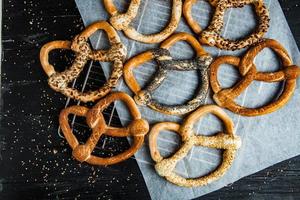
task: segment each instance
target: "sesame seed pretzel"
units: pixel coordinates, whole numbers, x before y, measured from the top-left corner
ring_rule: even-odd
[[[140,149],[143,143],[145,135],[146,135],[149,129],[149,125],[147,121],[141,118],[141,115],[134,101],[130,96],[125,93],[121,92],[116,92],[110,94],[104,98],[99,101],[93,108],[89,109],[83,106],[72,106],[62,110],[60,114],[59,120],[60,126],[65,137],[67,141],[73,150],[72,154],[74,158],[81,162],[86,162],[93,165],[110,165],[118,163],[127,159]],[[130,136],[133,137],[133,143],[131,147],[126,151],[114,156],[105,158],[92,155],[92,152],[96,146],[99,140],[102,135],[105,135],[115,137],[126,137]],[[102,113],[104,109],[108,107],[112,102],[117,100],[122,100],[128,107],[130,112],[133,117],[133,121],[127,127],[121,128],[112,127],[107,125],[105,121],[104,117]],[[92,130],[92,134],[88,139],[85,144],[80,144],[74,134],[73,134],[68,121],[68,115],[73,114],[79,116],[86,117],[86,121],[88,125]]]
[[[214,105],[208,105],[200,108],[187,117],[182,125],[172,122],[164,122],[156,124],[151,130],[149,136],[149,146],[152,159],[156,162],[155,167],[158,174],[174,184],[186,187],[195,187],[207,185],[223,176],[232,164],[237,150],[241,145],[240,137],[234,134],[234,124],[226,113],[220,108]],[[222,163],[212,172],[204,176],[196,178],[185,178],[179,175],[174,172],[177,163],[186,156],[193,146],[200,146],[204,147],[222,149],[224,150]],[[207,114],[214,114],[223,121],[226,129],[224,132],[220,132],[215,135],[211,136],[196,135],[193,130],[193,127],[197,120]],[[182,144],[178,151],[168,158],[163,158],[160,154],[157,145],[157,138],[159,133],[164,130],[174,131],[181,136]]]
[[[76,36],[72,42],[68,41],[54,41],[46,44],[41,48],[40,57],[41,65],[49,78],[48,83],[52,89],[63,94],[68,97],[85,102],[94,101],[106,95],[116,86],[119,79],[122,75],[123,67],[123,62],[127,53],[126,47],[122,44],[116,31],[105,21],[99,21],[89,26],[80,34]],[[102,87],[95,91],[82,92],[74,88],[69,87],[68,84],[78,77],[89,59],[96,61],[113,62],[113,69],[110,77]],[[49,53],[56,49],[69,49],[75,52],[76,56],[71,66],[63,72],[59,72],[55,71],[54,66],[49,63]],[[111,46],[109,50],[92,50],[87,41],[92,34],[101,29],[107,33]]]
[[[181,115],[189,112],[195,109],[200,106],[202,102],[205,98],[207,94],[209,86],[208,74],[207,70],[209,66],[212,61],[212,57],[204,50],[200,44],[194,37],[189,34],[185,33],[178,33],[173,35],[162,43],[159,49],[154,50],[145,52],[139,55],[132,58],[125,64],[124,69],[124,77],[125,81],[130,89],[134,92],[136,96],[134,98],[137,104],[142,105],[146,105],[155,110],[166,114]],[[159,103],[152,99],[152,94],[163,82],[167,77],[168,72],[169,70],[185,71],[198,70],[201,78],[201,86],[197,94],[194,99],[190,101],[183,105],[170,106]],[[143,91],[135,78],[133,73],[133,69],[149,61],[154,58],[158,65],[158,70],[155,77],[153,78],[151,82]],[[186,41],[195,49],[197,56],[196,58],[188,60],[173,60],[173,59],[169,51],[169,48],[179,41]]]
[[[293,94],[296,87],[296,80],[300,75],[300,68],[292,64],[292,62],[286,50],[277,41],[270,39],[266,39],[266,40],[249,49],[241,59],[233,56],[223,56],[219,57],[211,64],[210,79],[211,86],[214,93],[213,98],[219,106],[226,108],[235,113],[246,116],[257,116],[267,114],[276,111],[285,105],[289,100]],[[284,86],[283,90],[278,98],[270,104],[257,108],[248,108],[241,106],[234,102],[234,99],[240,95],[254,80],[268,82],[275,82],[284,81]],[[280,58],[282,62],[282,69],[275,72],[258,72],[253,62],[256,55],[265,48],[267,47],[272,49]],[[217,73],[220,65],[221,65],[226,63],[235,66],[239,71],[243,78],[231,88],[222,89],[218,80]]]
[[[130,4],[126,13],[119,13],[119,12],[113,2],[113,0],[103,0],[105,8],[110,15],[111,15],[110,22],[115,29],[124,31],[125,35],[130,38],[137,41],[145,43],[157,43],[161,42],[171,35],[176,29],[180,21],[181,16],[182,12],[182,0],[171,0],[173,1],[171,18],[169,23],[160,33],[145,35],[138,32],[131,24],[134,19],[137,15],[141,2],[141,0],[131,0]]]
[[[196,34],[200,34],[199,40],[203,43],[211,46],[215,46],[221,49],[230,50],[235,50],[250,46],[261,41],[265,33],[268,31],[270,18],[268,10],[265,6],[263,0],[209,0],[209,3],[214,6],[215,10],[212,20],[209,26],[203,31],[200,25],[192,18],[192,7],[196,2],[196,0],[186,0],[183,9],[183,13],[188,23],[191,28]],[[225,13],[228,8],[235,8],[242,7],[249,4],[253,4],[255,8],[256,13],[259,18],[259,23],[256,29],[253,33],[246,37],[242,39],[238,40],[234,40],[226,39],[221,36],[222,29],[224,25],[224,17]]]

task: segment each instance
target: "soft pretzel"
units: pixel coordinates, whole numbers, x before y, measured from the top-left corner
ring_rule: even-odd
[[[127,52],[126,47],[122,44],[116,31],[105,21],[99,21],[89,26],[80,34],[76,36],[72,42],[68,41],[54,41],[46,44],[41,48],[40,57],[41,65],[49,78],[48,83],[52,89],[61,93],[68,97],[85,102],[94,101],[106,95],[116,86],[119,79],[122,75],[123,65]],[[96,61],[113,62],[113,69],[110,77],[102,87],[95,91],[82,92],[74,88],[68,86],[70,82],[77,78],[89,59]],[[49,63],[49,53],[56,49],[70,49],[76,53],[76,57],[71,66],[62,72],[55,71],[54,66]],[[92,34],[101,29],[107,33],[111,48],[108,50],[92,50],[87,41]]]
[[[159,43],[164,40],[172,34],[176,29],[180,21],[181,16],[182,12],[182,0],[171,0],[173,1],[171,18],[169,23],[160,33],[145,35],[140,33],[135,29],[131,23],[136,17],[142,0],[131,0],[130,4],[126,13],[119,13],[119,12],[113,2],[113,0],[103,0],[105,8],[106,8],[107,12],[111,15],[110,22],[115,29],[124,31],[125,35],[131,39],[145,43]]]
[[[134,101],[131,97],[124,93],[120,92],[116,92],[110,94],[104,98],[99,101],[93,108],[89,109],[83,106],[72,106],[62,110],[59,119],[60,126],[65,137],[72,149],[74,158],[81,162],[86,162],[93,165],[110,165],[118,163],[127,159],[140,149],[143,143],[145,135],[146,135],[149,129],[149,126],[147,121],[141,118],[141,115]],[[92,152],[96,146],[99,140],[102,135],[106,135],[114,137],[126,137],[130,136],[133,137],[133,144],[129,149],[122,153],[111,157],[105,158],[99,157],[92,155]],[[112,102],[117,100],[121,100],[127,105],[130,112],[133,117],[133,121],[125,128],[119,128],[108,126],[105,121],[104,117],[102,113],[104,109],[108,107]],[[73,114],[79,116],[86,117],[86,121],[88,126],[92,129],[92,134],[88,139],[85,144],[79,144],[79,142],[73,133],[68,121],[68,115]]]
[[[182,125],[171,122],[165,122],[156,124],[151,130],[149,136],[149,146],[152,159],[156,162],[155,167],[156,170],[159,175],[165,178],[169,181],[179,186],[192,187],[204,186],[218,179],[223,176],[233,163],[237,149],[241,146],[241,141],[239,137],[234,134],[234,124],[225,112],[220,108],[214,105],[210,105],[201,107],[186,118],[186,119]],[[212,172],[204,176],[196,178],[185,178],[173,172],[178,162],[186,156],[193,146],[200,146],[204,147],[222,149],[224,150],[222,163]],[[215,135],[211,136],[196,135],[193,130],[194,124],[202,117],[207,114],[214,114],[223,121],[226,129],[224,132],[220,132]],[[160,154],[157,145],[157,138],[161,131],[165,130],[173,131],[181,136],[182,144],[178,151],[168,158],[163,158]]]
[[[209,84],[207,69],[212,61],[212,57],[204,50],[200,44],[194,37],[189,34],[185,33],[178,33],[173,35],[161,44],[160,48],[150,51],[145,52],[139,55],[132,58],[125,64],[124,69],[124,77],[125,81],[129,87],[135,94],[135,101],[140,105],[146,105],[155,110],[166,114],[181,115],[189,112],[194,110],[202,104],[208,92]],[[168,70],[188,71],[193,70],[197,70],[200,72],[201,82],[202,84],[195,98],[183,105],[170,106],[159,103],[152,99],[152,94],[163,82],[167,78]],[[145,89],[141,90],[141,89],[133,74],[133,69],[152,59],[156,59],[158,66],[158,71],[156,75],[151,82]],[[168,49],[178,41],[185,41],[189,43],[195,50],[197,54],[196,58],[189,60],[173,60]]]
[[[292,64],[292,62],[286,50],[277,41],[270,39],[266,39],[266,40],[249,49],[241,59],[234,56],[223,56],[219,57],[211,64],[210,79],[211,86],[214,93],[213,98],[219,106],[226,108],[235,113],[246,116],[257,116],[267,114],[276,111],[285,105],[289,100],[291,98],[296,87],[296,80],[300,75],[300,68]],[[270,104],[257,108],[248,108],[241,106],[234,102],[234,99],[240,95],[254,80],[258,81],[273,82],[284,81],[284,86],[283,90],[278,98]],[[267,47],[272,49],[281,59],[282,69],[276,72],[258,72],[254,64],[254,59],[258,53]],[[222,89],[218,81],[217,73],[220,65],[225,63],[230,64],[238,68],[238,69],[243,78],[231,88]]]
[[[192,7],[196,2],[196,0],[186,0],[183,9],[183,13],[188,23],[191,28],[195,33],[200,35],[200,42],[223,49],[228,50],[235,50],[243,48],[254,44],[259,42],[263,37],[268,30],[270,21],[268,9],[265,6],[263,0],[238,0],[240,1],[232,0],[209,0],[210,4],[215,8],[214,14],[211,23],[204,31],[200,26],[192,17]],[[222,29],[224,25],[224,17],[225,13],[228,8],[233,8],[242,7],[249,4],[253,4],[255,8],[256,13],[259,18],[259,24],[254,32],[248,36],[242,39],[238,40],[234,40],[226,39],[221,36]]]

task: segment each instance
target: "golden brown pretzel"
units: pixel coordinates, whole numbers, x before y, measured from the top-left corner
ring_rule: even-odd
[[[207,105],[200,108],[187,117],[183,124],[181,125],[171,122],[165,122],[156,124],[151,130],[149,136],[149,146],[152,159],[156,162],[155,167],[158,174],[174,184],[181,186],[189,187],[204,186],[218,179],[223,176],[232,164],[237,150],[241,145],[241,141],[239,137],[234,134],[234,124],[225,112],[220,108],[214,105]],[[201,146],[211,148],[224,149],[222,163],[212,172],[204,176],[196,178],[184,178],[172,171],[175,169],[177,163],[186,156],[193,146]],[[193,126],[200,118],[209,113],[215,115],[223,121],[226,129],[226,132],[220,132],[212,136],[208,136],[196,135],[193,130]],[[162,130],[174,131],[181,136],[182,144],[177,152],[168,158],[163,158],[160,154],[157,145],[157,137]]]
[[[243,48],[254,44],[260,41],[269,28],[269,22],[270,20],[268,11],[264,4],[263,0],[238,0],[240,1],[232,0],[208,0],[211,5],[215,7],[214,15],[210,24],[205,30],[202,30],[199,24],[193,19],[192,14],[192,7],[196,2],[198,0],[186,0],[183,7],[183,13],[188,23],[191,28],[196,34],[200,34],[200,42],[223,49],[230,50],[235,50]],[[249,4],[253,4],[256,12],[259,18],[259,24],[255,31],[250,35],[243,39],[234,41],[235,40],[226,39],[221,36],[222,29],[224,25],[223,19],[225,13],[228,8],[235,8],[244,6]]]
[[[123,62],[126,56],[126,47],[122,44],[116,31],[105,21],[99,21],[89,26],[80,34],[76,36],[72,42],[68,41],[54,41],[46,44],[41,48],[40,57],[41,64],[44,70],[49,77],[48,82],[51,88],[63,94],[68,97],[85,102],[94,101],[106,95],[116,86],[119,79],[122,75],[123,66]],[[102,87],[95,91],[82,92],[74,88],[69,87],[68,84],[78,77],[89,59],[97,61],[109,62],[113,62],[113,69],[110,77]],[[56,72],[53,65],[49,64],[49,53],[55,49],[70,49],[76,53],[76,57],[69,68],[62,72]],[[108,50],[92,50],[87,41],[90,36],[95,32],[101,29],[107,33],[111,48]]]
[[[113,0],[103,0],[107,12],[111,15],[110,22],[115,29],[119,30],[123,30],[126,36],[134,40],[139,41],[145,43],[158,43],[164,40],[172,34],[176,29],[179,23],[181,17],[182,11],[182,0],[172,0],[173,2],[172,11],[172,15],[169,23],[165,29],[159,33],[154,34],[144,35],[138,32],[131,24],[133,20],[137,15],[141,0],[131,0],[130,4],[126,13],[119,13],[119,12],[113,2]]]
[[[208,73],[208,68],[213,58],[204,50],[200,44],[192,35],[185,33],[176,33],[162,43],[159,49],[145,52],[130,59],[124,66],[124,79],[128,86],[135,94],[135,101],[140,105],[146,105],[155,110],[166,114],[181,115],[194,110],[202,104],[207,94],[209,86]],[[199,71],[201,80],[201,86],[194,99],[182,105],[171,106],[162,104],[152,99],[152,94],[163,82],[167,77],[167,73],[171,70],[184,71],[197,70]],[[133,69],[150,60],[155,59],[158,64],[158,71],[150,84],[148,84],[146,88],[142,90],[134,76]],[[196,58],[188,60],[173,60],[168,49],[174,45],[177,41],[185,41],[189,43],[196,52],[197,56]]]
[[[90,164],[97,165],[110,165],[118,163],[127,159],[140,149],[143,143],[145,135],[146,135],[149,129],[149,125],[147,121],[141,118],[141,115],[133,99],[125,93],[121,92],[116,92],[110,94],[104,98],[99,101],[93,108],[89,109],[83,106],[72,106],[62,110],[59,119],[60,126],[65,137],[67,141],[73,150],[72,154],[74,158],[81,162],[86,162]],[[92,152],[96,146],[99,140],[102,135],[106,135],[114,137],[126,137],[130,136],[133,137],[133,144],[129,149],[122,153],[111,157],[105,158],[99,157],[92,155]],[[107,107],[116,100],[121,100],[127,105],[130,112],[133,117],[133,121],[125,128],[119,128],[108,126],[105,122],[102,112]],[[73,133],[68,121],[68,116],[71,114],[86,117],[86,121],[88,125],[92,130],[92,134],[88,139],[85,144],[79,144],[79,142]]]
[[[214,93],[213,97],[216,103],[220,106],[226,108],[235,113],[246,116],[257,116],[267,114],[276,111],[286,104],[293,94],[296,87],[296,80],[300,75],[300,68],[292,64],[292,62],[287,52],[277,41],[270,39],[266,39],[266,40],[249,49],[241,59],[233,56],[223,56],[219,57],[211,64],[210,81],[212,89]],[[272,82],[285,81],[283,90],[279,97],[276,100],[269,104],[258,108],[248,108],[241,106],[234,102],[234,99],[240,95],[254,80],[259,81]],[[270,48],[281,58],[282,64],[282,70],[275,72],[257,72],[256,68],[253,62],[256,55],[266,47]],[[222,89],[218,81],[217,74],[220,65],[226,63],[237,67],[243,78],[231,88]]]

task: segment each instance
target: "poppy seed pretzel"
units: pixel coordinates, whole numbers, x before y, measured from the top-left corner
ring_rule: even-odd
[[[110,15],[111,15],[110,22],[115,29],[124,31],[125,35],[130,38],[137,41],[145,43],[159,43],[164,40],[172,34],[176,29],[180,21],[182,13],[182,0],[171,0],[173,1],[171,18],[169,23],[160,33],[145,35],[138,32],[131,24],[134,19],[137,15],[142,0],[131,0],[130,4],[126,13],[119,13],[119,12],[113,2],[113,0],[103,0],[105,8]]]
[[[186,0],[184,4],[183,11],[185,17],[188,23],[191,28],[196,34],[200,34],[199,39],[201,43],[210,45],[211,46],[215,46],[221,49],[230,50],[236,50],[244,48],[252,45],[261,41],[266,32],[268,31],[270,18],[269,17],[269,13],[262,0],[209,0],[210,4],[215,7],[214,15],[210,24],[205,30],[202,30],[199,24],[193,19],[192,14],[192,7],[196,2],[196,0]],[[226,39],[221,36],[222,29],[224,25],[224,17],[225,13],[228,8],[235,8],[242,7],[249,4],[253,4],[255,8],[256,13],[259,18],[259,23],[256,29],[253,33],[246,37],[242,39],[238,40],[234,40]]]
[[[200,108],[187,117],[182,125],[172,122],[164,122],[156,124],[151,130],[149,134],[149,146],[152,159],[156,162],[155,169],[159,175],[165,178],[169,181],[179,186],[190,187],[197,187],[206,185],[217,180],[225,174],[232,164],[234,160],[236,151],[240,148],[241,144],[240,138],[234,134],[234,125],[232,121],[222,109],[214,105],[208,105]],[[186,156],[193,146],[200,146],[204,147],[222,149],[224,150],[222,163],[212,172],[204,176],[196,178],[185,178],[173,172],[178,162]],[[162,130],[174,131],[181,136],[182,144],[178,151],[168,158],[164,158],[160,155],[157,144],[157,138]],[[194,124],[202,117],[207,114],[214,114],[223,121],[226,129],[226,131],[217,133],[216,135],[210,136],[196,135],[193,130]]]
[[[209,86],[208,73],[207,71],[209,66],[212,61],[212,57],[204,50],[200,44],[194,37],[189,34],[185,33],[178,33],[173,35],[161,44],[160,48],[150,51],[145,52],[139,55],[132,58],[125,64],[124,69],[124,77],[125,81],[129,87],[136,95],[134,98],[137,104],[142,105],[146,105],[153,109],[162,113],[176,115],[180,115],[185,114],[194,110],[201,105],[207,94]],[[168,72],[169,70],[185,71],[198,70],[200,75],[201,81],[201,86],[195,98],[188,102],[183,105],[179,105],[171,106],[162,104],[152,99],[152,94],[163,82],[167,77]],[[152,59],[155,59],[158,65],[158,70],[155,76],[145,89],[142,90],[134,76],[133,69]],[[179,41],[186,41],[195,49],[197,56],[196,58],[188,60],[173,60],[168,49],[172,46]]]
[[[115,164],[130,158],[133,154],[139,150],[143,143],[145,135],[146,135],[149,129],[149,125],[147,121],[141,118],[141,115],[139,111],[132,98],[125,93],[121,92],[116,92],[110,94],[104,98],[99,101],[93,108],[89,109],[83,106],[72,106],[62,110],[59,119],[60,126],[65,137],[67,141],[73,150],[72,154],[74,158],[81,162],[86,162],[93,165],[110,165]],[[92,155],[92,152],[96,146],[99,140],[102,135],[105,135],[113,137],[133,137],[133,143],[131,147],[126,151],[114,156],[105,158],[99,157]],[[133,121],[125,128],[119,128],[108,126],[105,121],[104,117],[102,113],[104,109],[108,107],[112,102],[117,100],[121,100],[127,105],[130,112],[133,117]],[[73,114],[79,116],[86,117],[86,121],[88,125],[92,130],[92,134],[88,139],[85,144],[79,144],[79,142],[73,133],[68,121],[68,115]]]
[[[223,56],[219,57],[211,64],[210,75],[210,81],[212,89],[214,93],[213,98],[218,105],[240,115],[249,116],[257,116],[267,114],[276,111],[285,105],[293,95],[296,87],[296,80],[300,75],[300,68],[292,64],[292,62],[286,50],[277,41],[270,39],[266,39],[266,40],[249,49],[243,57],[241,58],[233,56]],[[284,86],[280,96],[278,96],[276,100],[267,105],[256,108],[248,108],[241,106],[234,102],[234,99],[240,95],[254,80],[268,82],[275,82],[284,81]],[[275,72],[258,72],[254,64],[254,59],[258,53],[267,47],[272,49],[281,59],[282,69]],[[242,79],[232,87],[224,89],[220,86],[217,75],[220,65],[225,64],[230,64],[237,68],[242,76]]]
[[[80,34],[75,37],[72,42],[68,41],[54,41],[46,44],[41,48],[40,57],[41,64],[44,70],[49,77],[48,82],[51,88],[58,92],[60,92],[66,96],[84,102],[94,101],[104,96],[112,90],[116,86],[119,79],[122,75],[123,67],[123,63],[126,57],[127,52],[126,48],[122,43],[116,31],[105,21],[99,21],[89,26]],[[96,61],[113,62],[113,69],[110,77],[102,87],[95,91],[82,92],[74,88],[68,86],[72,81],[78,77],[89,59]],[[76,56],[71,66],[62,72],[55,72],[54,66],[49,63],[49,53],[56,49],[68,49],[74,51]],[[111,46],[109,50],[92,50],[87,41],[92,34],[101,29],[107,33]]]

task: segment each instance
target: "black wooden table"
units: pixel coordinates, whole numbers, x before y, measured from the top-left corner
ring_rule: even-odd
[[[79,163],[70,158],[70,147],[56,134],[58,125],[57,119],[59,112],[64,106],[66,99],[61,95],[52,91],[47,85],[46,77],[40,66],[38,57],[40,46],[51,40],[70,38],[83,29],[83,24],[74,1],[55,0],[31,1],[3,0],[3,16],[2,39],[3,47],[2,58],[1,85],[0,138],[0,199],[98,199],[150,199],[149,195],[140,171],[135,160],[131,159],[118,165],[107,167],[94,167]],[[220,190],[204,196],[198,199],[300,199],[300,155],[240,180]],[[280,0],[283,9],[299,46],[300,46],[300,0]],[[115,150],[114,152],[104,152],[104,154],[116,153],[128,147],[126,139],[119,139],[117,149],[114,140],[108,140],[108,146]],[[62,58],[57,64],[64,63],[66,59]],[[120,123],[116,118],[114,123]]]

